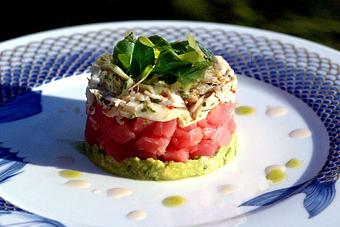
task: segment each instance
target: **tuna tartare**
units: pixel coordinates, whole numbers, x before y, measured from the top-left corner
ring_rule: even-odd
[[[236,127],[233,116],[235,104],[235,94],[237,90],[237,79],[233,71],[225,60],[220,56],[214,56],[209,50],[205,48],[190,35],[187,40],[182,41],[170,42],[159,36],[143,36],[136,38],[130,32],[124,39],[118,42],[114,48],[112,55],[106,54],[97,59],[93,65],[86,92],[87,100],[87,118],[85,136],[86,140],[85,153],[95,164],[116,175],[130,178],[150,180],[171,180],[194,176],[203,175],[221,167],[236,155],[236,140],[235,131]]]

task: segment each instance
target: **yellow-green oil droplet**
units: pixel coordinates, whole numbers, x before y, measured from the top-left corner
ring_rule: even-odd
[[[286,178],[286,174],[282,169],[277,168],[270,170],[266,175],[266,179],[270,180],[273,183],[277,183],[285,179]]]
[[[291,159],[286,163],[286,167],[291,168],[299,168],[301,165],[301,161],[297,159],[293,159],[295,158]]]
[[[252,115],[256,112],[255,108],[254,108],[250,106],[240,106],[235,109],[235,113],[239,115],[248,116]]]
[[[163,205],[170,208],[174,207],[178,207],[184,205],[186,203],[186,199],[182,196],[175,195],[177,196],[172,196],[165,198],[162,202]]]
[[[78,171],[74,170],[63,170],[59,172],[59,174],[61,177],[68,178],[78,178],[82,176],[82,173]]]

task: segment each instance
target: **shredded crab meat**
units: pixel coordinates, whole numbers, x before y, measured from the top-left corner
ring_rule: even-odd
[[[163,97],[160,95],[154,94],[146,90],[144,92],[145,96],[146,95],[152,99],[156,100],[160,101],[159,102],[163,100]]]
[[[124,116],[135,117],[142,116],[151,120],[160,120],[160,117],[185,119],[186,121],[193,122],[205,117],[212,108],[220,102],[225,102],[234,101],[237,82],[234,72],[223,58],[219,56],[215,56],[215,62],[206,71],[204,77],[188,90],[177,90],[163,81],[158,81],[152,85],[140,83],[135,84],[129,89],[124,89],[124,85],[127,75],[117,75],[119,70],[109,62],[112,57],[104,56],[96,61],[92,68],[92,74],[88,84],[88,88],[86,92],[87,100],[87,107],[88,111],[92,110],[95,102],[99,102],[105,105],[108,110],[105,114],[108,116]],[[211,105],[203,108],[202,106],[209,98]],[[181,123],[186,126],[189,123]],[[140,113],[147,111],[151,111],[147,113]],[[201,112],[204,108],[204,113]]]
[[[189,110],[191,114],[195,113],[200,105],[202,104],[205,98],[202,96],[198,99],[198,100]]]

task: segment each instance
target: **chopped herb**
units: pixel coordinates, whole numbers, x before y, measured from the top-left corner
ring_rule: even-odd
[[[130,78],[124,82],[123,88],[123,92],[127,91],[129,89],[133,86],[134,81]]]
[[[138,116],[134,113],[130,115],[129,118],[132,119],[136,118]]]
[[[143,107],[141,111],[144,112],[148,112],[146,111],[153,112],[157,112],[155,110],[148,106],[148,105],[145,101]]]
[[[150,98],[152,102],[157,103],[159,103],[163,100],[159,99]]]
[[[203,102],[202,105],[204,107],[206,107],[206,102]]]
[[[156,112],[154,109],[150,108],[149,109],[150,111],[154,113]]]

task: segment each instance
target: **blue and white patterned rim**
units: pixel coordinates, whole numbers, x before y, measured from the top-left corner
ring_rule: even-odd
[[[309,50],[289,44],[259,36],[220,29],[209,29],[202,27],[188,27],[183,24],[179,26],[156,26],[128,27],[116,29],[106,29],[65,36],[47,38],[40,41],[33,42],[0,52],[0,123],[12,121],[34,115],[41,111],[40,100],[40,93],[32,92],[31,89],[40,85],[54,80],[87,72],[92,62],[101,54],[112,51],[113,43],[120,39],[126,31],[133,31],[138,34],[148,35],[155,34],[164,36],[170,40],[176,40],[185,37],[187,33],[192,33],[200,41],[217,55],[221,55],[226,59],[237,74],[254,78],[268,83],[292,94],[310,106],[319,117],[327,129],[330,140],[329,154],[326,162],[318,174],[310,180],[295,186],[266,193],[244,203],[240,206],[268,206],[300,193],[305,193],[304,206],[311,217],[316,216],[331,204],[335,196],[335,183],[339,177],[340,171],[340,94],[340,70],[339,65]],[[19,173],[26,163],[13,151],[0,145],[0,184]],[[62,223],[29,213],[0,198],[0,215],[22,215],[28,223],[43,223],[49,226],[63,226]]]

